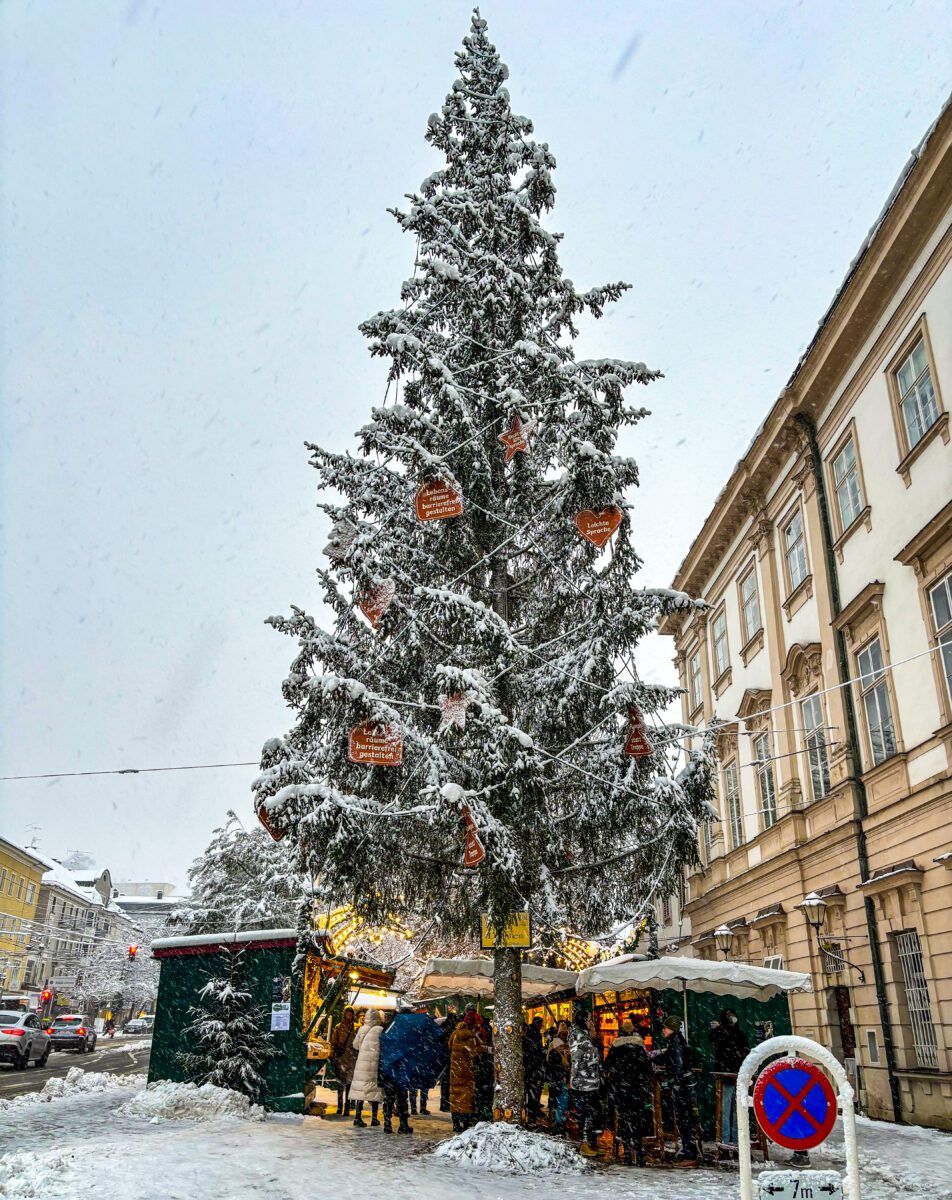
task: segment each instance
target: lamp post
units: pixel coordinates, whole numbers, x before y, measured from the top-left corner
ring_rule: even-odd
[[[831,950],[823,944],[821,933],[825,920],[828,905],[826,900],[814,891],[806,896],[799,906],[804,913],[805,918],[814,931],[818,948],[821,954],[821,961],[829,960],[846,966],[857,973],[860,983],[865,983],[865,974],[861,969],[848,961],[841,955]]]
[[[730,957],[733,945],[734,936],[732,931],[725,923],[714,930],[714,937],[717,950],[722,954],[725,960]]]

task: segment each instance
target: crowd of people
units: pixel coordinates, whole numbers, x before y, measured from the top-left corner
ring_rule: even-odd
[[[624,1020],[604,1059],[595,1036],[592,1015],[579,1006],[571,1023],[560,1021],[545,1032],[538,1016],[522,1029],[526,1121],[530,1127],[546,1128],[556,1135],[566,1135],[571,1113],[583,1156],[596,1156],[599,1133],[613,1128],[627,1164],[645,1164],[643,1141],[655,1134],[655,1077],[664,1079],[680,1138],[679,1160],[697,1159],[693,1061],[677,1014],[663,1019],[661,1045],[649,1051],[646,1041],[651,1031]],[[460,1017],[453,1009],[437,1018],[422,1009],[386,1014],[369,1009],[360,1025],[353,1007],[346,1008],[330,1039],[330,1055],[336,1077],[339,1116],[351,1116],[358,1128],[381,1127],[385,1133],[393,1132],[392,1117],[398,1117],[397,1133],[410,1135],[409,1115],[429,1116],[429,1091],[439,1085],[441,1111],[451,1113],[454,1132],[461,1132],[476,1122],[493,1119],[495,1078],[492,1027],[471,1003]],[[733,1010],[725,1010],[710,1030],[715,1071],[733,1076],[750,1047]],[[721,1140],[737,1141],[733,1084],[723,1081]],[[543,1109],[543,1090],[547,1089],[547,1107]]]

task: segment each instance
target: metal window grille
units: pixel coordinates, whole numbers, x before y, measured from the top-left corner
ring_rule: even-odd
[[[834,975],[839,973],[843,967],[841,943],[830,941],[825,941],[822,946],[822,962],[824,975]]]
[[[913,929],[896,934],[896,942],[913,1037],[914,1052],[918,1066],[938,1068],[937,1044],[927,980],[925,976],[919,934]]]

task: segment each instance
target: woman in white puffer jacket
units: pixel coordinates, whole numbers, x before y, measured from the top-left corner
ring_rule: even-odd
[[[371,1009],[366,1012],[365,1019],[354,1040],[354,1048],[358,1051],[349,1096],[356,1102],[354,1125],[358,1127],[367,1127],[361,1115],[364,1101],[369,1102],[371,1110],[370,1126],[379,1126],[378,1111],[379,1104],[384,1098],[383,1090],[378,1086],[378,1070],[380,1054],[380,1041],[383,1029],[382,1020],[379,1011]]]

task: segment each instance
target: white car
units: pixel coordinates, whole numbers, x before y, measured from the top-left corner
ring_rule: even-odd
[[[0,1060],[12,1062],[15,1069],[21,1070],[27,1067],[31,1058],[37,1066],[43,1066],[47,1063],[50,1053],[51,1038],[42,1028],[39,1020],[34,1014],[21,1011],[0,1011]]]

